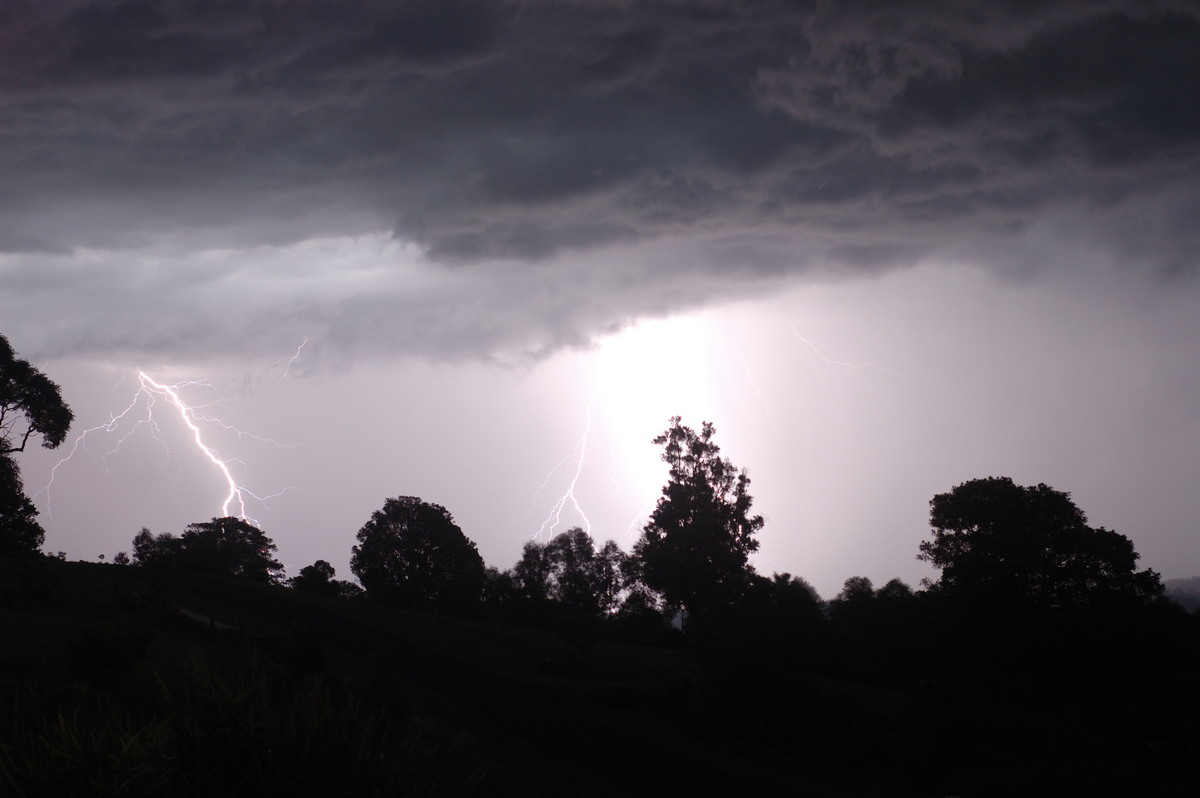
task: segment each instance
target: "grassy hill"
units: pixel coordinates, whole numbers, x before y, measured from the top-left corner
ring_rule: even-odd
[[[530,628],[499,617],[452,618],[176,571],[41,559],[0,562],[0,796],[330,796],[890,795],[1185,794],[1198,781],[1200,618],[1166,606],[1141,625],[1074,636],[1083,650],[1044,643],[1025,646],[1063,659],[1051,662],[1010,654],[1010,638],[982,628],[985,657],[952,641],[930,617],[877,630],[878,639],[805,637],[792,629],[729,628],[685,645],[668,637],[658,645],[638,645],[578,624]],[[804,666],[806,649],[823,640],[823,656]]]
[[[684,649],[578,638],[568,633],[409,612],[259,585],[172,571],[49,560],[26,563],[0,562],[0,625],[5,643],[0,658],[0,795],[170,795],[463,794],[592,795],[721,792],[791,793],[801,784],[821,789],[820,779],[803,778],[792,758],[756,745],[753,733],[727,735],[713,714],[704,672]]]

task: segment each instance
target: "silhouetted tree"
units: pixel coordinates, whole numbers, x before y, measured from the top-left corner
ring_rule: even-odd
[[[64,440],[73,419],[73,413],[61,397],[59,386],[26,361],[17,357],[6,337],[0,334],[0,455],[23,451],[30,437],[36,434],[41,437],[43,448],[55,448]]]
[[[597,553],[592,577],[598,610],[604,615],[612,615],[618,611],[622,604],[622,600],[627,588],[626,578],[628,557],[615,541],[608,539]]]
[[[547,555],[551,568],[552,598],[567,607],[590,614],[597,614],[599,610],[597,575],[597,553],[592,539],[583,528],[576,527],[555,537],[546,544]]]
[[[24,492],[17,463],[8,456],[0,454],[0,556],[7,556],[33,553],[39,550],[46,534],[36,519],[37,509]]]
[[[750,481],[745,471],[737,471],[729,460],[720,458],[719,447],[713,442],[714,426],[706,421],[699,433],[680,423],[680,417],[673,417],[667,430],[652,441],[664,448],[662,458],[669,466],[669,480],[632,554],[639,560],[641,577],[649,587],[662,592],[667,601],[693,614],[735,602],[753,571],[747,560],[759,545],[754,536],[764,524],[761,516],[750,514],[752,499],[748,491]]]
[[[605,617],[614,614],[620,606],[625,588],[625,555],[614,541],[607,541],[599,551],[585,530],[577,527],[559,534],[545,543],[530,541],[524,545],[521,558],[509,574],[511,595],[515,602],[533,610],[549,607],[585,616]]]
[[[133,560],[135,564],[163,568],[175,567],[192,572],[223,575],[254,582],[277,582],[283,577],[283,566],[272,557],[277,545],[261,530],[246,520],[233,517],[224,517],[189,525],[180,537],[165,533],[156,536],[144,527],[133,540]]]
[[[408,606],[441,610],[463,610],[480,602],[485,578],[485,567],[474,543],[467,538],[444,507],[425,502],[415,497],[400,497],[386,500],[384,507],[374,513],[357,535],[358,544],[352,548],[351,568],[371,598]]]
[[[336,572],[334,567],[324,560],[317,560],[312,564],[301,569],[298,575],[287,580],[287,584],[295,589],[307,592],[313,592],[328,595],[335,595],[337,591],[333,578]]]
[[[1144,604],[1161,594],[1163,587],[1155,571],[1136,571],[1137,555],[1130,539],[1113,531],[1088,526],[1085,515],[1066,494],[1042,484],[1029,487],[1018,486],[1008,477],[991,477],[967,482],[931,499],[932,539],[920,543],[920,558],[942,570],[936,588],[940,593],[959,602],[1011,612],[1021,610],[1076,611],[1117,605]]]
[[[828,602],[828,612],[835,627],[853,634],[859,633],[866,619],[873,614],[875,602],[875,590],[872,582],[868,577],[854,576],[846,580],[840,593]]]
[[[353,583],[345,580],[334,579],[336,572],[335,568],[325,560],[317,560],[312,564],[301,569],[298,575],[287,580],[288,586],[301,591],[315,593],[342,598],[356,598],[363,590]]]
[[[136,565],[166,568],[175,567],[179,561],[182,545],[178,537],[170,533],[162,533],[156,536],[147,528],[143,527],[135,536],[132,543],[133,554],[132,561]]]
[[[283,575],[283,565],[273,558],[276,547],[272,540],[260,529],[246,520],[234,517],[221,517],[207,522],[191,524],[180,537],[182,549],[181,566],[188,570],[207,573],[223,574],[253,582],[279,582]]]
[[[842,591],[827,605],[831,624],[843,645],[847,664],[860,676],[894,685],[910,680],[917,674],[927,637],[925,624],[921,623],[917,597],[909,586],[898,579],[892,579],[876,591],[869,578],[857,576],[846,579]]]
[[[551,589],[552,567],[546,545],[530,540],[523,545],[521,557],[511,571],[513,588],[517,599],[528,607],[538,607],[551,601]]]
[[[24,492],[19,469],[10,454],[23,451],[32,436],[41,436],[43,448],[55,448],[64,440],[74,416],[61,397],[59,386],[25,360],[18,358],[5,336],[0,335],[0,556],[35,553],[44,541],[44,532],[36,520],[37,510]]]
[[[502,608],[512,607],[520,603],[521,596],[513,570],[502,570],[490,566],[485,569],[485,576],[483,594],[483,602],[491,607]]]

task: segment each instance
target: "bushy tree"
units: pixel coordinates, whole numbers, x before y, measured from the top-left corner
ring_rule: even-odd
[[[38,552],[46,534],[36,519],[37,509],[24,491],[17,464],[8,456],[0,454],[0,557]]]
[[[754,536],[763,526],[763,517],[750,514],[752,499],[748,491],[750,481],[745,471],[737,471],[729,460],[722,458],[713,437],[716,429],[706,421],[699,433],[682,424],[679,416],[672,418],[668,429],[652,441],[663,448],[662,458],[669,466],[668,482],[633,552],[646,585],[664,594],[667,601],[695,613],[730,605],[743,593],[752,571],[747,557],[759,547]]]
[[[1066,494],[1044,485],[1021,487],[1005,476],[968,481],[930,500],[933,538],[920,543],[920,557],[942,571],[935,586],[942,595],[977,606],[988,606],[1008,611],[1029,610],[1075,611],[1124,604],[1142,604],[1162,593],[1162,585],[1155,571],[1136,571],[1137,554],[1130,539],[1113,531],[1089,526],[1085,515]]]
[[[36,508],[24,492],[18,466],[10,455],[23,451],[32,436],[40,436],[44,448],[55,448],[64,440],[73,419],[72,411],[62,399],[59,386],[25,360],[18,358],[5,336],[0,335],[0,556],[35,553],[44,541],[44,532],[36,520]]]
[[[425,502],[416,497],[400,497],[386,500],[383,508],[375,512],[357,535],[358,544],[352,548],[351,569],[371,598],[396,603],[403,606],[441,610],[465,610],[480,602],[485,578],[485,567],[474,543],[467,538],[444,507]]]
[[[263,531],[246,520],[233,517],[224,517],[189,525],[181,536],[164,533],[156,536],[144,527],[133,540],[133,563],[140,565],[165,568],[175,567],[192,572],[229,576],[253,582],[276,583],[283,577],[283,566],[273,556],[277,546]]]
[[[6,337],[0,334],[0,456],[22,451],[33,435],[41,436],[43,448],[55,448],[64,441],[74,414],[62,399],[59,387],[39,370],[26,361],[17,357]]]
[[[595,592],[598,610],[604,615],[612,615],[619,610],[628,592],[628,556],[614,540],[607,540],[597,553],[592,570],[592,585]]]
[[[274,542],[260,529],[246,520],[234,517],[221,517],[207,522],[191,524],[180,537],[183,567],[193,571],[228,575],[240,579],[256,582],[279,582],[283,575],[283,566],[271,556],[277,550]]]
[[[363,591],[358,586],[348,581],[335,579],[336,570],[329,562],[322,560],[316,560],[313,564],[302,568],[298,575],[287,580],[288,585],[297,590],[344,598],[355,598]]]
[[[577,527],[559,534],[544,544],[533,541],[525,543],[521,558],[513,569],[511,578],[516,595],[528,605],[550,604],[587,615],[607,616],[613,614],[620,605],[625,585],[625,555],[614,541],[608,541],[598,551],[589,533]]]
[[[148,528],[144,527],[134,537],[132,543],[133,554],[132,558],[133,564],[138,565],[164,568],[175,567],[178,563],[181,550],[181,544],[178,537],[170,533],[153,534]]]
[[[333,578],[336,572],[335,568],[325,560],[316,560],[313,564],[302,568],[297,576],[290,578],[287,582],[290,587],[306,592],[312,592],[331,595],[337,593]]]

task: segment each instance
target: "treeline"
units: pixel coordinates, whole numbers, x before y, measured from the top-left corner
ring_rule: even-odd
[[[630,553],[610,540],[600,545],[580,527],[525,544],[519,560],[510,569],[489,568],[446,508],[411,496],[389,499],[360,530],[349,561],[360,586],[335,578],[335,568],[320,559],[286,581],[272,541],[253,525],[231,517],[193,525],[180,536],[142,532],[134,539],[132,563],[286,584],[295,589],[413,609],[559,630],[584,639],[612,638],[690,647],[722,690],[733,688],[747,671],[782,694],[793,694],[809,677],[835,677],[908,690],[930,680],[953,683],[958,691],[1033,694],[1117,688],[1124,680],[1190,672],[1187,657],[1197,653],[1196,618],[1165,599],[1159,574],[1136,567],[1138,557],[1128,537],[1091,525],[1067,494],[1044,485],[1021,486],[1002,476],[969,481],[931,499],[931,536],[914,552],[941,572],[917,590],[897,579],[878,587],[864,577],[850,577],[838,595],[824,602],[800,576],[757,573],[749,561],[763,519],[751,513],[750,479],[720,455],[711,423],[694,430],[675,418],[656,441],[670,470],[661,497]],[[729,705],[747,706],[744,695],[735,689]]]
[[[897,579],[878,586],[863,576],[847,579],[840,593],[826,602],[799,576],[758,574],[749,562],[763,519],[751,513],[750,480],[719,453],[711,423],[695,431],[675,418],[657,441],[670,470],[662,496],[630,553],[575,527],[544,541],[529,541],[511,569],[489,568],[445,508],[413,497],[390,498],[358,533],[350,564],[363,589],[335,579],[334,569],[321,560],[286,582],[295,588],[395,606],[548,629],[585,645],[603,638],[684,648],[703,670],[703,682],[678,685],[652,698],[663,707],[701,707],[697,729],[783,753],[803,750],[811,767],[850,770],[893,787],[949,789],[962,794],[1136,794],[1174,790],[1191,778],[1191,747],[1200,742],[1200,722],[1189,708],[1200,696],[1200,617],[1165,599],[1158,573],[1136,569],[1138,556],[1128,537],[1090,524],[1068,494],[1043,485],[1022,486],[1003,476],[971,480],[931,499],[931,534],[914,553],[938,569],[940,575],[915,589]],[[281,580],[268,538],[237,519],[216,519],[179,537],[140,535],[133,562],[199,570],[218,568],[217,551],[227,552],[223,573],[263,581]]]

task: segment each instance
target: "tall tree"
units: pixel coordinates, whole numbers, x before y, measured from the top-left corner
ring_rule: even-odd
[[[977,606],[991,606],[1009,611],[1023,609],[1068,611],[1109,606],[1115,603],[1143,603],[1161,594],[1162,584],[1154,570],[1136,571],[1138,556],[1129,538],[1107,529],[1092,527],[1068,494],[1042,484],[1021,487],[1005,476],[971,480],[931,499],[932,539],[920,543],[920,558],[942,570],[936,586],[940,593]]]
[[[352,548],[351,569],[366,590],[369,598],[394,602],[404,606],[442,610],[464,610],[480,602],[485,579],[485,565],[474,544],[467,538],[444,507],[410,496],[386,500],[383,508],[375,512],[357,534],[358,544]]]
[[[748,491],[750,481],[745,471],[738,471],[728,459],[723,459],[714,440],[715,428],[705,421],[699,433],[681,423],[676,415],[667,430],[652,441],[663,448],[662,458],[669,466],[668,482],[632,553],[640,563],[640,574],[648,586],[663,593],[667,601],[695,614],[724,606],[738,599],[753,571],[747,557],[759,547],[755,535],[763,525],[762,516],[750,514],[752,499]]]
[[[37,552],[44,539],[44,532],[36,520],[36,508],[24,492],[18,467],[10,455],[24,450],[32,436],[40,436],[44,448],[55,448],[64,440],[74,416],[62,398],[58,385],[25,360],[18,358],[5,336],[0,333],[0,556]]]

